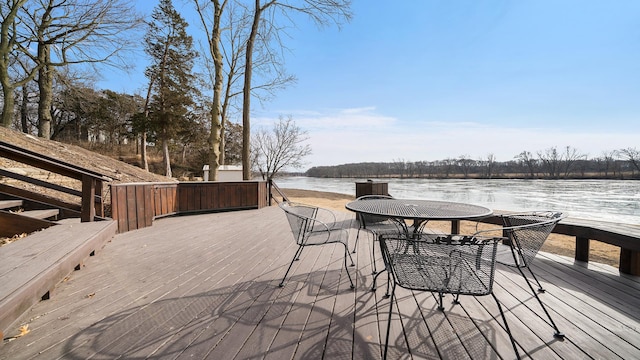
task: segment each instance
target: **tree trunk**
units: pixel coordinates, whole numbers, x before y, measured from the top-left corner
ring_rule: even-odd
[[[50,45],[46,44],[38,44],[38,59],[42,66],[39,71],[38,85],[39,91],[38,118],[38,136],[49,140],[51,136],[51,123],[52,121],[51,112],[53,93],[52,94],[53,82],[53,68],[48,65],[50,61]]]
[[[18,12],[27,0],[17,0],[19,1],[7,2],[2,8],[3,21],[0,26],[0,82],[2,86],[3,96],[3,100],[2,113],[0,121],[0,125],[7,128],[11,126],[13,119],[14,106],[15,102],[14,97],[14,91],[16,86],[21,86],[25,84],[33,78],[35,71],[30,71],[26,78],[22,80],[22,84],[17,85],[13,83],[9,75],[9,69],[11,56],[10,55],[14,49],[14,45],[16,36],[15,31],[16,17]]]
[[[3,84],[3,98],[2,121],[2,126],[7,128],[11,127],[13,116],[15,100],[14,99],[14,87],[8,84]],[[9,82],[11,81],[7,79]]]
[[[146,143],[147,141],[147,129],[149,122],[149,105],[151,97],[151,94],[155,80],[153,75],[150,80],[145,100],[144,109],[144,128],[141,135],[141,142],[140,146],[141,158],[141,166],[144,170],[149,171],[149,167],[148,163]]]
[[[25,84],[22,87],[22,101],[20,111],[21,124],[22,132],[25,133],[29,133],[28,118],[28,88]]]
[[[141,137],[141,143],[140,147],[141,151],[141,157],[142,167],[144,170],[149,171],[146,143],[147,141],[147,135],[146,131],[143,131]]]
[[[210,51],[213,58],[215,74],[214,75],[213,101],[211,113],[211,131],[209,141],[210,148],[209,157],[209,180],[214,181],[218,181],[218,173],[220,161],[221,121],[221,99],[223,79],[223,63],[222,50],[220,46],[220,25],[222,10],[218,0],[213,0],[214,8],[214,23],[211,36],[211,47]]]
[[[165,176],[170,177],[172,177],[172,174],[170,162],[170,156],[169,152],[168,141],[167,139],[163,139],[162,141],[163,155],[163,163],[165,170]]]
[[[224,116],[222,119],[220,132],[221,136],[220,136],[219,157],[219,161],[218,161],[220,165],[225,165],[226,160],[225,157],[225,138],[224,134],[225,128],[225,123]]]
[[[243,122],[243,135],[242,154],[243,176],[243,180],[251,180],[250,139],[250,133],[251,90],[253,49],[258,30],[262,9],[260,5],[260,0],[255,0],[255,8],[253,21],[251,31],[246,44],[246,56],[244,77],[243,100],[242,118]]]

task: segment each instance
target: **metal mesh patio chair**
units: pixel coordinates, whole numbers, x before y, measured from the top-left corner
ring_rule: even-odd
[[[386,217],[373,215],[362,213],[357,214],[359,225],[352,253],[356,253],[357,246],[361,230],[367,231],[371,233],[374,239],[372,246],[372,261],[373,269],[372,273],[374,276],[377,272],[375,258],[375,242],[378,241],[381,235],[388,235],[401,234],[407,231],[405,224],[401,220],[393,219]],[[358,201],[363,201],[377,199],[393,199],[393,197],[386,195],[366,195],[355,199]]]
[[[329,210],[309,205],[289,202],[282,202],[279,206],[285,213],[298,248],[279,286],[282,287],[294,261],[298,260],[302,251],[305,246],[314,246],[335,243],[343,244],[345,253],[344,258],[344,267],[353,290],[354,286],[348,270],[347,261],[347,256],[351,261],[351,266],[355,265],[348,248],[348,231],[342,227],[342,224],[336,222],[335,214]]]
[[[395,296],[396,286],[415,291],[426,291],[438,293],[438,310],[443,311],[443,294],[451,294],[455,295],[454,303],[458,303],[459,295],[472,295],[477,296],[492,295],[497,304],[517,358],[520,358],[516,345],[500,303],[494,294],[493,289],[497,243],[505,238],[497,237],[484,237],[476,235],[444,235],[420,234],[414,238],[381,236],[380,243],[385,263],[393,284],[390,298],[389,317],[385,342],[384,358],[386,359],[388,350],[390,325]]]
[[[517,268],[545,313],[555,331],[554,336],[560,338],[565,336],[558,328],[537,293],[545,291],[532,270],[530,266],[537,254],[556,225],[560,221],[564,218],[563,214],[559,212],[543,211],[545,212],[532,212],[502,215],[504,236],[509,238],[507,245],[500,245],[498,251],[497,262],[508,266]],[[535,290],[530,281],[524,273],[523,268],[527,268],[538,286],[538,291]]]

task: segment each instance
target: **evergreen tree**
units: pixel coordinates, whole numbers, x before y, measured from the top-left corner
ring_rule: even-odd
[[[146,69],[145,74],[149,79],[152,92],[148,110],[148,128],[155,132],[155,136],[162,145],[163,159],[166,176],[172,176],[169,153],[169,145],[179,132],[186,127],[188,120],[188,115],[194,104],[194,97],[197,93],[195,86],[196,77],[191,71],[194,65],[194,61],[197,55],[192,48],[192,37],[187,34],[186,29],[188,24],[174,8],[171,0],[161,0],[158,6],[154,9],[147,33],[145,37],[146,51],[151,58],[151,65]]]

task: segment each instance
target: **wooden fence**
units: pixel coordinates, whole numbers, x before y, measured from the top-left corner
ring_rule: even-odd
[[[120,233],[132,230],[151,226],[154,219],[169,215],[262,208],[268,205],[269,192],[265,181],[242,181],[240,182],[191,182],[169,183],[143,183],[115,184],[111,185],[111,196],[112,218],[118,222],[118,229]]]

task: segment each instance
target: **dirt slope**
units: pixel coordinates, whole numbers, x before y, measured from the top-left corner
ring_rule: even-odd
[[[159,182],[176,181],[173,179],[152,173],[113,158],[96,153],[77,146],[62,143],[55,141],[42,139],[6,128],[0,126],[0,140],[13,145],[28,149],[35,152],[45,155],[100,173],[112,179],[114,183],[143,182]],[[16,163],[0,157],[0,168],[15,167],[21,168],[26,167],[22,164]]]

